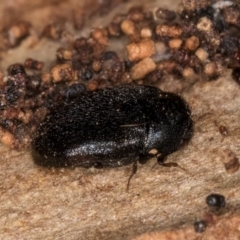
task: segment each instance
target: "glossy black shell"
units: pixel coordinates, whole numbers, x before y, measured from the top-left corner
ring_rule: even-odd
[[[184,100],[179,96],[175,94],[163,92],[157,88],[149,86],[123,85],[123,86],[98,90],[94,92],[87,92],[72,100],[67,101],[61,106],[53,110],[40,125],[33,140],[32,147],[32,153],[35,163],[42,166],[49,167],[116,167],[129,164],[138,160],[140,156],[145,156],[150,159],[153,155],[152,152],[159,156],[166,156],[179,148],[183,142],[188,141],[192,134],[192,129],[193,125],[189,108]]]
[[[207,196],[206,201],[207,205],[210,207],[220,208],[225,207],[226,203],[225,197],[223,195],[217,194],[211,194]]]

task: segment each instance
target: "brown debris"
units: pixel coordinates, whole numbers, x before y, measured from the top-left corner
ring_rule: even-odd
[[[121,24],[121,29],[124,34],[128,35],[132,35],[137,34],[137,30],[136,30],[134,22],[130,20],[124,20]]]
[[[140,32],[141,38],[151,38],[153,34],[151,29],[147,27],[145,27],[141,29],[141,34]]]
[[[195,0],[182,0],[182,4],[185,10],[188,11],[194,11],[196,9],[204,9],[208,7],[209,5],[210,7],[211,1],[209,0],[201,0],[203,1]]]
[[[11,46],[15,46],[20,43],[20,41],[29,35],[30,27],[31,27],[30,23],[26,22],[19,22],[11,27],[8,32],[9,42]]]
[[[10,132],[6,131],[1,128],[0,131],[0,139],[1,143],[2,143],[7,146],[11,148],[12,148],[16,147],[14,146],[15,142],[15,137]]]
[[[222,125],[220,125],[219,128],[219,132],[224,136],[228,136],[229,132],[228,134],[228,130],[227,127],[226,127]]]
[[[155,70],[150,73],[145,77],[147,82],[151,84],[157,83],[162,79],[163,75],[163,71],[159,69],[157,69]]]
[[[197,24],[197,29],[208,34],[208,36],[213,29],[213,25],[212,21],[208,18],[206,17],[202,17],[204,18],[201,18]]]
[[[166,72],[170,73],[175,69],[177,65],[176,61],[172,60],[165,60],[158,64],[158,69],[168,71]]]
[[[173,11],[166,9],[162,8],[158,8],[156,12],[155,13],[156,17],[160,19],[162,19],[168,21],[173,21],[176,17],[176,13]]]
[[[73,76],[73,71],[70,65],[68,64],[61,64],[63,65],[58,65],[53,68],[52,68],[51,72],[51,76],[52,76],[54,82],[56,83],[56,82],[72,80]]]
[[[84,24],[84,20],[85,16],[84,12],[84,8],[78,7],[78,8],[73,10],[73,21],[75,29],[80,30],[83,28]]]
[[[11,27],[8,32],[9,42],[11,46],[15,46],[21,42],[21,40],[22,40],[27,37],[30,33],[30,27],[31,27],[30,23],[26,22],[19,22]]]
[[[91,34],[92,38],[98,42],[99,43],[103,45],[107,45],[108,43],[108,33],[106,29],[101,28],[97,28],[93,30]]]
[[[136,80],[144,78],[147,74],[155,70],[156,69],[156,65],[154,61],[150,58],[144,58],[133,67],[131,69],[130,75],[133,80]]]
[[[94,80],[95,81],[91,81],[88,85],[88,91],[95,91],[98,87],[98,82]]]
[[[193,68],[187,67],[185,68],[184,68],[182,72],[182,76],[187,79],[188,77],[189,79],[192,78],[195,74]]]
[[[191,51],[192,51],[196,50],[199,46],[200,42],[198,37],[194,36],[191,37],[186,39],[185,44],[185,48]]]
[[[224,164],[225,170],[226,168],[227,173],[232,174],[236,172],[239,168],[239,160],[236,156],[230,149],[227,149],[223,151],[221,159]]]
[[[182,35],[183,31],[181,27],[177,25],[170,26],[166,24],[161,24],[163,25],[158,25],[156,29],[156,33],[160,36],[165,37],[175,38],[179,38]]]
[[[220,43],[220,37],[218,33],[213,28],[213,23],[209,18],[205,17],[202,17],[197,24],[197,29],[201,32],[205,34],[206,34],[206,40],[214,47],[218,47]]]
[[[197,49],[197,51],[195,53],[195,54],[202,62],[206,61],[208,57],[208,53],[202,48],[201,48]]]
[[[216,75],[216,64],[214,62],[210,62],[206,64],[205,64],[204,68],[204,72],[207,76],[212,77]]]
[[[57,58],[62,61],[70,61],[72,58],[72,51],[62,48],[59,48],[56,53]]]
[[[181,46],[183,42],[183,40],[179,38],[177,38],[170,40],[168,43],[169,47],[173,49],[180,49]]]
[[[143,21],[145,16],[144,15],[143,8],[140,6],[137,6],[133,7],[129,10],[128,15],[128,19],[129,19],[134,22],[137,23],[139,23]]]
[[[119,37],[122,33],[121,25],[124,20],[126,19],[126,15],[124,14],[116,14],[111,23],[109,24],[107,28],[109,35],[115,37]]]
[[[42,70],[42,69],[44,65],[44,63],[42,62],[40,62],[36,60],[29,58],[27,59],[26,60],[24,64],[24,67],[27,68],[35,70]]]
[[[51,73],[43,73],[41,79],[43,83],[50,84],[52,78],[51,77]]]
[[[55,24],[53,25],[54,24],[51,24],[47,25],[44,29],[42,33],[42,36],[53,40],[57,40],[60,39],[61,31],[62,31],[60,26]]]
[[[119,37],[121,34],[121,28],[119,24],[110,23],[108,27],[107,28],[109,36],[114,37]]]
[[[92,63],[92,67],[93,71],[98,72],[101,70],[102,64],[100,61],[95,61]]]
[[[155,52],[155,45],[153,41],[152,40],[144,39],[137,43],[132,43],[127,46],[128,56],[129,60],[132,61],[137,61],[145,58],[148,57],[152,56]]]
[[[240,19],[240,11],[239,7],[237,7],[233,6],[235,7],[224,8],[223,10],[223,14],[225,21],[229,24],[231,24],[237,27],[239,27]]]

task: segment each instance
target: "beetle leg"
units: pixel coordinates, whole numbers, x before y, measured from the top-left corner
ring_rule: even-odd
[[[93,168],[102,169],[103,168],[103,164],[100,162],[95,162],[93,166],[95,167]]]
[[[165,163],[166,157],[165,155],[161,155],[157,157],[158,164],[164,167],[177,167],[181,168],[178,163],[172,162]]]
[[[164,163],[164,161],[165,159],[162,160],[161,156],[159,161],[159,157],[158,160],[158,164],[164,167],[176,167],[182,169],[184,171],[188,172],[185,168],[181,167],[178,163],[172,162]]]
[[[132,171],[131,175],[130,175],[128,180],[127,187],[126,191],[128,192],[130,185],[130,181],[135,174],[136,174],[137,170],[137,161],[134,161],[132,169]]]
[[[145,164],[151,157],[147,155],[143,154],[139,154],[139,157],[138,162],[141,164]]]
[[[166,155],[159,155],[158,157],[157,155],[157,160],[158,164],[163,166],[164,164],[165,159],[166,161]]]
[[[164,167],[180,167],[179,164],[178,164],[174,162],[165,163],[161,162],[163,163],[158,164]]]

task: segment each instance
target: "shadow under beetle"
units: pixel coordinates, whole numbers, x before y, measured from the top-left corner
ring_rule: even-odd
[[[75,98],[66,101],[61,105],[52,110],[38,128],[32,143],[32,154],[35,163],[45,167],[100,167],[104,168],[109,167],[118,167],[136,162],[144,163],[154,156],[158,157],[158,162],[162,163],[167,155],[175,151],[185,142],[189,140],[192,134],[193,125],[190,110],[185,101],[179,96],[175,94],[163,92],[157,88],[149,86],[123,85],[124,86],[102,89],[92,92],[86,92]]]

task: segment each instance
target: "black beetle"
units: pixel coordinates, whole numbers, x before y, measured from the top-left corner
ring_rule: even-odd
[[[223,195],[217,194],[211,194],[206,197],[206,202],[209,207],[217,208],[221,208],[225,207],[226,203],[225,197]]]
[[[192,134],[193,125],[189,108],[184,100],[176,94],[163,92],[157,88],[150,86],[125,85],[117,87],[102,89],[92,92],[87,92],[83,93],[78,97],[65,102],[51,111],[44,121],[40,124],[32,143],[32,153],[35,163],[42,166],[49,167],[117,167],[138,162],[143,163],[154,156],[158,157],[159,162],[163,161],[164,157],[178,149],[183,143],[189,140]]]

